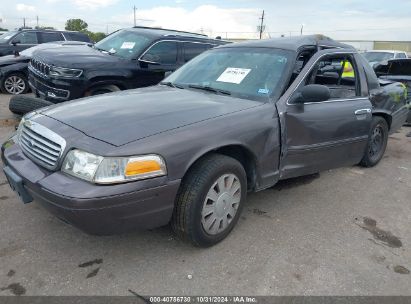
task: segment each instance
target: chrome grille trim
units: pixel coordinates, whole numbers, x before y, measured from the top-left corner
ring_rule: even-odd
[[[45,127],[37,123],[27,120],[23,125],[19,135],[19,142],[23,152],[34,162],[50,170],[55,170],[64,151],[66,146],[66,141],[59,135]]]
[[[37,73],[45,77],[47,77],[49,76],[50,68],[51,66],[35,58],[32,58],[30,62],[30,67]]]

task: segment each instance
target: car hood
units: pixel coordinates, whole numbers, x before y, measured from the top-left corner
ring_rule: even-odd
[[[124,59],[111,55],[103,53],[91,47],[84,45],[76,46],[65,46],[55,47],[48,49],[42,49],[34,52],[33,57],[46,63],[52,65],[70,68],[83,68],[91,65],[95,66],[97,64],[107,65],[114,64],[124,61]]]
[[[0,59],[0,67],[6,66],[17,63],[22,62],[27,62],[31,59],[30,58],[23,56],[5,55],[7,56],[1,56]]]
[[[91,137],[116,146],[120,146],[134,141],[170,130],[180,128],[185,126],[261,105],[262,102],[241,99],[204,92],[186,89],[177,89],[160,85],[153,87],[126,91],[85,98],[42,110],[41,114],[57,120],[78,130]]]

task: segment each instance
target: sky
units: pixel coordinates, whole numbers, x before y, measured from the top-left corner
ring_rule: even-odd
[[[87,22],[91,31],[111,32],[120,28],[133,26],[134,21],[133,6],[137,8],[136,13],[137,25],[168,28],[205,33],[212,37],[219,36],[226,38],[256,38],[258,26],[263,9],[265,13],[265,37],[273,37],[299,35],[303,27],[303,34],[324,34],[338,40],[392,40],[411,41],[411,0],[333,0],[291,0],[287,1],[267,0],[176,0],[169,1],[161,0],[142,1],[104,0],[0,0],[0,27],[12,29],[23,25],[23,18],[26,18],[26,26],[36,26],[38,17],[40,26],[52,26],[59,29],[64,29],[65,21],[70,18],[81,18]]]

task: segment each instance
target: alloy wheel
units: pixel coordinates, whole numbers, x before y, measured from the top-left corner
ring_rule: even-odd
[[[23,78],[19,77],[20,76],[12,75],[14,76],[10,76],[6,79],[4,83],[4,87],[7,92],[11,94],[16,95],[20,94],[24,92],[26,88],[26,84]]]

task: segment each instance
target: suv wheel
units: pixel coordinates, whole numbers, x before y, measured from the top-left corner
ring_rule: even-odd
[[[15,95],[23,94],[27,92],[28,90],[28,83],[27,79],[24,75],[15,73],[13,73],[5,77],[3,82],[1,88],[4,93],[7,93]]]
[[[238,220],[246,197],[247,191],[246,173],[243,167],[237,160],[223,155],[213,154],[199,161],[189,172],[184,178],[177,195],[176,202],[171,224],[173,229],[180,238],[190,241],[194,245],[202,247],[209,247],[221,241],[231,232]]]
[[[388,125],[385,119],[378,116],[374,116],[372,120],[371,126],[371,130],[369,136],[367,147],[362,160],[361,159],[360,165],[366,167],[372,167],[376,165],[382,158],[385,152],[387,144],[388,138]]]
[[[120,88],[114,85],[106,85],[104,86],[96,87],[91,89],[89,95],[91,96],[95,95],[99,95],[108,93],[120,91]]]

